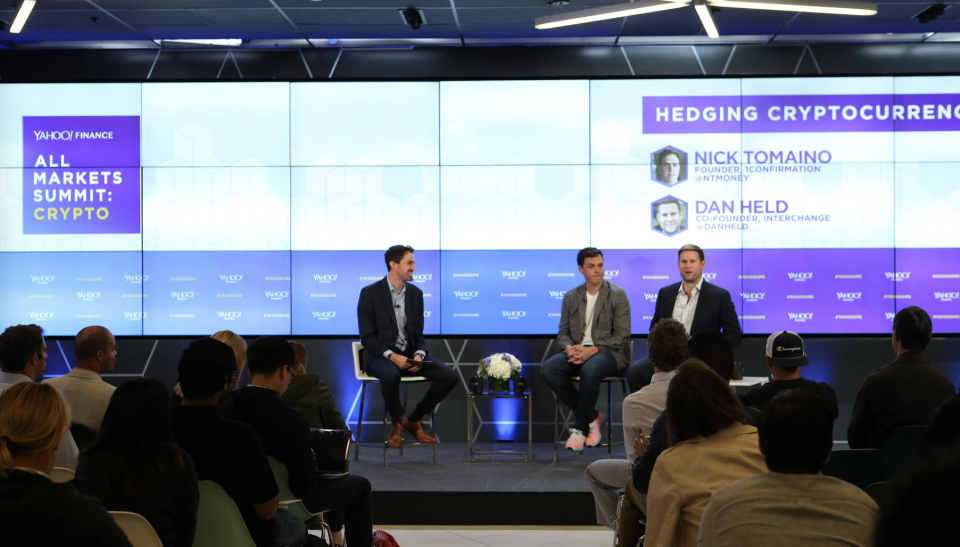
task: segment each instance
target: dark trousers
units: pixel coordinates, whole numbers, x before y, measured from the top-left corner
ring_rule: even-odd
[[[599,396],[601,379],[618,373],[616,358],[611,352],[603,351],[594,355],[581,365],[569,364],[567,355],[563,352],[558,353],[546,360],[541,367],[541,377],[564,405],[574,411],[575,421],[574,428],[579,430],[585,435],[589,433],[589,423],[597,418],[598,414],[595,408]],[[569,378],[576,375],[580,376],[579,389],[575,388]]]
[[[302,501],[311,512],[332,511],[342,510],[342,526],[345,526],[345,542],[352,547],[372,547],[372,527],[373,517],[371,485],[368,479],[357,475],[347,475],[341,477],[328,479],[318,477],[314,491]]]
[[[654,373],[654,366],[648,358],[644,357],[638,361],[631,364],[628,368],[625,376],[627,381],[629,393],[633,393],[650,384]]]
[[[428,357],[429,361],[424,361],[421,369],[414,373],[405,370],[401,370],[389,359],[379,356],[367,362],[366,372],[379,380],[384,400],[385,407],[395,424],[402,421],[404,410],[400,398],[401,377],[418,376],[425,377],[431,382],[431,386],[423,398],[409,415],[410,421],[419,421],[425,415],[432,412],[435,407],[455,388],[460,377],[455,370],[432,356]]]

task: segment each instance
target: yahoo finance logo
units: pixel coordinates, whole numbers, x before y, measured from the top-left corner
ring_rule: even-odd
[[[242,315],[242,311],[218,311],[217,314],[219,319],[230,321],[240,319]]]
[[[125,281],[132,284],[141,284],[144,282],[148,281],[149,275],[130,274],[126,274],[124,277]]]
[[[960,299],[960,292],[934,292],[934,295],[937,300],[943,302],[951,302]]]
[[[524,311],[501,311],[503,318],[511,320],[518,320],[526,317],[527,311],[523,310]]]
[[[195,291],[171,291],[170,293],[172,299],[180,301],[185,301],[193,299],[195,296]]]
[[[328,283],[337,282],[338,274],[313,274],[314,281],[321,283]]]
[[[604,273],[604,277],[605,279],[609,279],[618,278],[619,276],[620,270],[606,270]]]
[[[503,278],[513,280],[518,280],[525,277],[527,272],[525,271],[517,270],[513,271],[509,271],[503,270],[501,272]]]
[[[82,301],[92,301],[100,299],[101,295],[101,291],[91,291],[85,292],[77,291],[76,294],[78,299]]]
[[[644,297],[646,301],[652,303],[656,303],[658,295],[657,293],[644,293]]]
[[[220,281],[229,284],[235,284],[239,282],[242,282],[243,278],[243,274],[220,274],[219,277]]]
[[[321,320],[325,321],[337,318],[336,317],[336,311],[314,311],[310,313],[312,313],[312,317],[317,320]]]
[[[550,297],[554,299],[561,300],[563,299],[567,291],[563,291],[551,290],[549,292]]]
[[[886,319],[892,321],[895,317],[896,314],[893,312],[885,312],[885,315]]]
[[[748,293],[740,292],[742,299],[746,302],[758,302],[764,300],[766,294],[762,292],[752,293]]]
[[[836,293],[838,300],[846,302],[851,302],[855,301],[860,300],[862,296],[862,292],[838,292]]]
[[[909,280],[910,276],[910,272],[885,272],[885,278],[892,281],[897,282]]]
[[[432,280],[432,274],[419,274],[413,273],[413,281],[419,283],[428,282]]]
[[[123,312],[124,319],[131,321],[141,321],[146,318],[148,312],[142,311],[135,311],[131,312]]]
[[[285,299],[289,297],[290,293],[289,291],[264,291],[266,299],[275,300],[281,300]]]
[[[814,316],[813,312],[805,313],[798,313],[788,312],[788,318],[795,322],[801,322],[812,321]]]
[[[813,279],[813,272],[788,272],[787,274],[789,279],[796,282],[804,282]]]
[[[432,313],[431,310],[425,310],[424,313],[424,318],[430,318]]]
[[[31,320],[40,322],[52,319],[54,316],[54,312],[29,312],[29,316]]]
[[[479,297],[479,291],[475,290],[473,291],[454,291],[454,296],[461,300],[471,300]]]
[[[709,282],[714,282],[717,276],[716,272],[707,273],[705,272],[701,275],[703,275],[703,279]]]
[[[55,282],[55,275],[31,275],[30,277],[32,282],[39,285],[44,285]]]

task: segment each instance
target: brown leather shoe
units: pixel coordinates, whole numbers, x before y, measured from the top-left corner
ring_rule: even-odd
[[[404,427],[401,423],[393,423],[391,430],[386,443],[387,448],[393,449],[397,449],[401,448],[403,443],[402,439],[402,435]]]
[[[402,427],[412,435],[419,443],[426,444],[435,444],[436,440],[425,432],[420,421],[413,422],[409,421],[407,417],[403,417]]]

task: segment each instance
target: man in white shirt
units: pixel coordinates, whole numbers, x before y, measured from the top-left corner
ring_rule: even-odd
[[[629,300],[624,290],[604,279],[603,253],[598,249],[590,247],[579,251],[577,258],[579,270],[584,277],[585,283],[567,292],[563,300],[557,341],[561,351],[546,360],[541,367],[541,376],[562,403],[574,412],[575,422],[566,445],[566,449],[577,451],[600,444],[601,426],[606,417],[595,409],[602,378],[624,373],[629,364],[631,327]],[[579,375],[579,390],[569,379]]]
[[[682,323],[666,317],[654,326],[647,341],[648,353],[655,367],[655,372],[651,383],[640,390],[628,396],[623,402],[623,416],[624,442],[627,454],[627,460],[599,460],[592,463],[586,468],[586,475],[594,495],[598,524],[615,529],[616,507],[620,492],[631,478],[632,464],[638,456],[641,435],[649,435],[657,416],[665,409],[667,389],[686,353],[688,337]]]
[[[91,326],[83,329],[75,336],[74,347],[76,365],[66,375],[44,381],[58,390],[64,398],[70,409],[72,425],[79,424],[98,434],[108,405],[116,388],[102,380],[101,375],[113,371],[117,356],[115,336],[106,328],[101,326]]]
[[[681,247],[678,252],[678,267],[682,281],[661,288],[658,294],[651,323],[651,330],[662,318],[670,317],[682,323],[686,329],[688,335],[692,336],[701,331],[711,329],[721,330],[733,349],[741,344],[742,334],[738,316],[729,292],[722,288],[704,280],[703,273],[706,264],[704,251],[696,245],[688,244]],[[629,391],[634,392],[649,384],[654,371],[653,365],[647,357],[629,365],[626,375]]]

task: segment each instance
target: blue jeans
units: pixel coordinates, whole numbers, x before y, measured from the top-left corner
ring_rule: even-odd
[[[654,366],[649,358],[645,357],[631,364],[628,368],[625,376],[627,381],[629,393],[633,393],[650,384],[654,373]]]
[[[283,509],[279,509],[273,519],[276,533],[273,543],[273,547],[298,547],[303,545],[307,538],[307,530],[305,522],[295,515]]]
[[[596,419],[599,414],[595,408],[599,396],[601,379],[605,377],[616,375],[618,371],[616,359],[610,351],[600,351],[581,365],[570,364],[565,352],[558,353],[546,360],[541,367],[541,377],[564,405],[573,410],[575,418],[574,427],[585,434],[589,433],[589,423]],[[575,388],[568,377],[580,375],[579,389]]]

